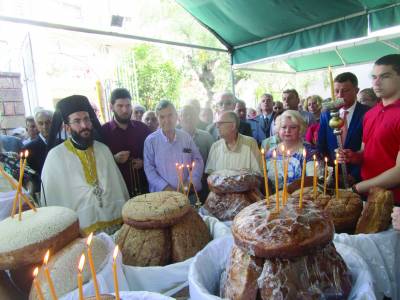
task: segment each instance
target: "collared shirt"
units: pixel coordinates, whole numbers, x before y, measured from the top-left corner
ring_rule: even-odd
[[[347,127],[351,126],[350,125],[351,120],[356,106],[357,101],[355,101],[351,107],[347,109],[343,108],[344,107],[340,108],[339,112],[341,119],[344,115],[344,111],[348,111],[346,120],[347,122]]]
[[[162,191],[168,186],[176,189],[178,185],[178,177],[176,169],[176,163],[180,164],[189,165],[195,161],[195,166],[193,170],[193,177],[192,181],[197,191],[201,190],[201,178],[203,173],[204,165],[203,160],[199,151],[193,140],[189,134],[179,129],[175,129],[175,137],[173,141],[169,141],[162,131],[162,129],[158,129],[146,138],[144,146],[144,168],[149,184],[150,192]],[[189,182],[189,173],[186,167],[183,174],[183,182]]]
[[[196,129],[194,134],[192,137],[194,142],[198,148],[202,157],[204,163],[207,161],[210,149],[215,140],[214,139],[208,132],[204,130]]]
[[[45,144],[47,145],[47,141],[41,133],[39,133],[39,136],[44,143]]]
[[[365,115],[363,123],[363,137],[364,149],[363,162],[361,166],[361,176],[363,180],[374,178],[382,173],[395,166],[398,153],[400,150],[400,99],[390,105],[384,106],[381,101],[374,107],[369,110]],[[400,188],[391,189],[394,193],[395,204],[400,205]]]
[[[205,173],[210,174],[215,171],[226,169],[249,169],[258,173],[261,175],[261,156],[255,139],[238,133],[238,137],[234,149],[230,150],[227,146],[225,140],[221,139],[213,144],[210,151],[205,170]]]
[[[130,151],[129,159],[126,163],[117,165],[121,172],[129,192],[131,196],[134,195],[134,187],[140,185],[140,192],[142,193],[147,192],[147,181],[143,169],[139,170],[139,179],[136,179],[132,172],[130,165],[131,159],[137,159],[135,158],[143,159],[144,141],[150,133],[149,128],[143,123],[138,121],[132,120],[129,122],[127,128],[123,129],[119,127],[115,120],[108,122],[102,126],[102,133],[105,143],[110,149],[113,155],[121,151]],[[140,181],[135,184],[135,180]]]

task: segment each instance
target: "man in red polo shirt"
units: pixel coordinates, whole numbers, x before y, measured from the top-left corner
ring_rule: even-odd
[[[381,100],[377,105],[365,114],[363,125],[363,141],[361,150],[357,153],[347,149],[340,152],[339,162],[361,163],[361,173],[362,181],[353,186],[353,190],[358,193],[367,193],[371,188],[376,186],[391,190],[394,192],[395,205],[400,205],[400,54],[393,54],[382,57],[375,62],[372,73],[372,82],[374,91]]]

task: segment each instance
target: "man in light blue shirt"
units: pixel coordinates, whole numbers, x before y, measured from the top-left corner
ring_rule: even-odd
[[[202,157],[198,149],[190,135],[182,130],[175,128],[177,123],[178,116],[175,108],[173,104],[166,100],[161,100],[156,108],[156,114],[159,121],[159,129],[148,136],[145,141],[144,146],[144,168],[149,184],[149,190],[152,192],[167,190],[176,190],[178,185],[178,177],[176,169],[176,163],[185,165],[182,181],[187,185],[190,179],[188,170],[185,166],[195,163],[193,171],[193,176],[192,181],[197,191],[201,190],[201,178],[203,173],[204,165]]]

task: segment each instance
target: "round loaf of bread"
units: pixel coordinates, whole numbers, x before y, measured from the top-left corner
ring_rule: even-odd
[[[17,215],[13,218],[9,217],[0,222],[0,242],[0,259],[0,269],[11,269],[41,262],[47,250],[50,249],[51,253],[55,253],[80,235],[78,217],[74,211],[68,208],[55,206],[37,208],[37,213],[32,210],[26,211],[22,213],[22,219],[20,222]]]
[[[69,244],[60,251],[53,255],[51,255],[48,263],[48,267],[57,295],[59,298],[71,291],[77,289],[77,269],[82,252],[86,254],[86,239],[80,237]],[[94,265],[97,273],[101,271],[107,262],[108,250],[106,243],[101,239],[95,236],[92,237],[91,247]],[[49,287],[42,267],[40,267],[37,277],[41,284],[41,286],[45,299],[51,299]],[[86,260],[82,275],[84,284],[92,279],[88,262]],[[38,299],[36,289],[32,286],[29,298],[31,300]]]
[[[317,197],[315,200],[312,187],[305,187],[303,193],[303,198],[314,202],[319,207],[323,209],[331,215],[335,228],[335,232],[344,232],[353,231],[356,227],[357,222],[360,217],[363,208],[362,201],[359,195],[350,191],[339,189],[339,196],[337,200],[335,195],[324,195],[317,191]],[[300,194],[300,190],[297,190],[291,194],[293,198],[298,198]]]
[[[122,211],[122,215],[124,223],[141,229],[158,228],[162,228],[171,226],[177,223],[189,211],[190,205],[186,196],[181,193],[170,191],[163,191],[136,196],[124,204]]]
[[[278,213],[271,202],[271,208],[267,209],[265,202],[261,201],[252,204],[243,209],[234,219],[232,226],[232,232],[236,245],[254,256],[267,258],[271,257],[288,258],[306,255],[311,251],[317,247],[322,247],[329,243],[333,238],[334,230],[333,222],[328,214],[316,206],[310,201],[305,200],[300,210],[298,200],[289,198],[287,204],[280,209]]]
[[[214,172],[208,176],[207,180],[210,190],[216,193],[237,193],[249,191],[258,187],[259,183],[258,177],[257,173],[245,169],[235,170],[229,169],[225,169]]]
[[[260,288],[260,295],[262,299],[347,299],[351,289],[351,277],[343,260],[336,250],[332,243],[321,249],[317,249],[309,255],[290,259],[266,259],[264,264],[262,273],[258,281]]]
[[[255,191],[249,191],[251,192],[239,193],[235,193],[217,194],[213,192],[210,192],[205,202],[204,207],[213,215],[218,219],[222,221],[230,221],[245,207],[261,199]]]

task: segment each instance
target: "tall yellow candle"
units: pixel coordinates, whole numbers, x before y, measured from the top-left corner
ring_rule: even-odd
[[[339,190],[338,177],[339,179],[338,172],[338,163],[336,159],[334,160],[335,170],[335,190],[336,200],[340,199],[339,198]]]
[[[317,163],[316,156],[314,153],[313,158],[314,168],[313,172],[314,170],[313,179],[313,196],[314,200],[316,199],[317,191]]]
[[[117,267],[116,259],[118,254],[118,246],[117,244],[114,250],[113,257],[113,267],[112,265],[113,270],[114,286],[115,292],[115,296],[116,300],[120,300],[118,284],[118,280]]]
[[[57,298],[53,282],[51,278],[49,270],[47,266],[50,254],[50,250],[47,250],[47,251],[44,258],[44,263],[43,261],[44,266],[43,267],[46,279],[48,283],[51,296],[51,297],[53,300],[57,300],[59,298]]]
[[[301,183],[300,195],[299,202],[299,208],[302,209],[303,203],[303,196],[304,184],[306,168],[306,151],[307,150],[303,149],[303,162],[302,166]]]
[[[23,152],[21,152],[20,155],[20,160],[19,167],[20,165],[19,173],[19,177],[18,184],[15,196],[13,202],[11,217],[13,218],[16,212],[16,208],[18,200],[19,193],[18,192],[20,188],[20,185],[22,180],[22,176],[23,158]]]
[[[177,180],[178,182],[177,187],[177,191],[178,193],[181,185],[181,184],[179,172],[179,164],[177,163],[174,165],[176,166]]]
[[[101,300],[98,284],[97,279],[96,273],[93,260],[91,249],[90,245],[93,237],[93,231],[88,237],[86,244],[87,244],[87,254],[90,268],[94,286],[95,292],[96,300]]]
[[[330,66],[329,67],[328,69],[329,73],[330,88],[331,94],[331,99],[332,101],[335,100],[334,82],[333,79],[332,70]]]
[[[33,283],[34,286],[39,300],[44,300],[44,296],[41,288],[39,280],[36,278],[38,273],[38,267],[36,267],[33,272],[33,278],[34,276]]]
[[[25,150],[23,158],[22,172],[20,169],[20,180],[17,191],[17,196],[19,204],[19,221],[21,221],[22,217],[22,197],[20,197],[20,196],[22,192],[22,186],[24,171],[27,162],[27,158],[29,154],[28,150]]]
[[[288,196],[287,185],[288,168],[290,157],[290,150],[287,150],[287,152],[286,161],[282,162],[284,163],[284,178],[283,195],[283,205],[286,205]]]
[[[268,181],[266,165],[265,156],[265,151],[262,147],[261,151],[263,167],[264,181],[265,189],[266,203],[269,208],[270,203],[269,196]]]
[[[327,182],[328,166],[328,158],[326,157],[323,159],[325,160],[324,175],[324,196],[326,196]]]
[[[80,258],[78,266],[78,273],[77,278],[78,284],[79,300],[84,300],[83,291],[83,284],[82,273],[85,262],[85,254],[83,253]]]
[[[275,171],[275,182],[276,200],[276,211],[279,211],[280,207],[279,209],[279,179],[278,175],[277,160],[277,154],[275,149],[273,152],[273,153],[274,173]]]

